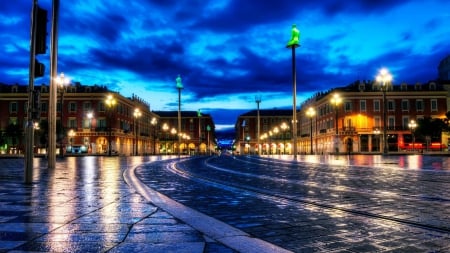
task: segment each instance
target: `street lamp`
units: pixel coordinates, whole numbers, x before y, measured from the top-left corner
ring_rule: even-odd
[[[256,136],[257,141],[258,155],[261,155],[260,138],[260,109],[261,97],[262,96],[258,95],[256,96],[255,97],[255,101],[257,105],[257,138]]]
[[[337,155],[339,152],[339,141],[338,122],[338,106],[342,101],[342,100],[339,95],[340,94],[335,93],[331,99],[330,102],[334,105],[335,111],[335,137],[334,141],[335,151]]]
[[[110,94],[111,95],[108,95],[105,101],[105,103],[108,109],[108,128],[109,132],[108,137],[108,156],[111,156],[112,143],[112,119],[111,121],[112,115],[112,108],[116,105],[116,101],[114,97]]]
[[[154,132],[153,133],[153,142],[154,140],[153,147],[153,155],[157,154],[156,153],[156,137],[157,139],[156,128],[157,120],[154,116],[151,121],[152,122],[150,122],[153,127]]]
[[[208,150],[208,154],[211,155],[210,142],[210,134],[211,128],[209,124],[206,126],[207,132],[207,138]]]
[[[135,141],[135,150],[134,154],[137,155],[138,155],[138,129],[137,125],[139,121],[138,120],[142,115],[142,114],[139,108],[135,108],[133,115],[134,117],[134,123]]]
[[[286,48],[291,48],[292,52],[292,78],[293,84],[292,82],[293,90],[293,147],[294,159],[297,159],[297,130],[296,109],[296,74],[295,53],[295,49],[300,46],[300,32],[297,28],[295,24],[292,25],[291,34],[291,38],[287,44]]]
[[[63,117],[63,101],[64,93],[66,88],[70,82],[70,80],[66,77],[65,77],[64,73],[60,73],[60,74],[56,79],[56,83],[58,84],[60,95],[60,135],[59,133],[60,139],[60,156],[62,157],[64,156],[63,147],[64,132]]]
[[[92,153],[91,146],[91,134],[92,136],[91,129],[92,129],[91,126],[92,124],[91,123],[93,116],[93,112],[88,112],[87,115],[87,117],[89,121],[89,142],[88,151],[89,149],[91,154]]]
[[[72,154],[74,152],[73,147],[73,137],[76,135],[73,129],[72,129],[68,132],[69,140],[70,148]]]
[[[169,129],[169,127],[167,123],[164,123],[162,127],[163,132],[164,132],[165,145],[164,147],[165,153],[167,156],[167,146],[168,140],[167,133]]]
[[[174,136],[176,136],[177,132],[178,131],[174,128],[171,129],[171,134]],[[172,151],[174,149],[174,145],[172,145]]]
[[[181,90],[183,89],[182,80],[179,74],[178,77],[176,79],[176,87],[178,91],[178,133],[181,133]],[[180,157],[180,149],[181,137],[179,134],[178,139],[178,157]]]
[[[279,139],[278,135],[279,131],[279,129],[276,125],[273,130],[274,135],[277,136],[276,139]],[[275,146],[275,153],[278,154],[279,154],[278,151],[278,143],[276,143]]]
[[[409,124],[408,125],[409,129],[410,128],[413,139],[413,146],[412,150],[415,151],[415,131],[414,133],[416,126],[417,128],[417,124],[415,120],[411,120]]]
[[[386,114],[387,102],[386,97],[387,83],[391,82],[392,78],[392,76],[386,68],[382,68],[376,77],[376,81],[382,83],[383,103],[383,153],[386,154],[388,153],[387,136],[387,118]]]
[[[380,131],[377,127],[373,132],[375,135],[378,143],[377,144],[377,151],[379,151],[380,146],[380,142],[379,137]],[[372,150],[374,151],[373,147]]]
[[[283,121],[280,127],[282,129],[283,135],[283,154],[286,154],[286,144],[285,142],[286,138],[285,133],[286,135],[285,131],[289,128],[287,124],[284,122]]]
[[[250,136],[248,134],[246,137],[246,141],[247,145],[246,143],[247,147],[247,154],[250,154],[250,143],[249,145],[250,140]]]
[[[87,117],[89,121],[89,130],[91,130],[91,124],[92,126],[91,122],[93,117],[93,112],[88,112],[87,115]]]
[[[310,107],[309,108],[306,113],[307,115],[310,119],[310,154],[313,154],[313,125],[312,120],[315,115],[316,112],[315,112],[314,108]]]

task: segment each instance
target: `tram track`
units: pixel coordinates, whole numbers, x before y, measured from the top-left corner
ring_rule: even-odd
[[[309,198],[303,198],[298,196],[276,192],[275,191],[226,181],[196,173],[191,172],[183,168],[183,162],[186,162],[190,160],[178,162],[173,162],[167,165],[166,169],[171,172],[186,179],[199,183],[208,185],[235,192],[242,193],[254,196],[258,198],[280,203],[289,203],[293,205],[300,204],[326,209],[332,211],[337,211],[366,218],[374,219],[387,222],[394,222],[398,224],[406,225],[442,233],[449,234],[450,232],[450,227],[424,223],[408,219],[399,218],[350,208],[329,204]],[[204,166],[218,170],[218,167],[207,163],[211,160],[208,159],[203,162]],[[234,172],[240,177],[251,176],[251,173],[244,173]],[[420,202],[420,196],[409,198]],[[398,198],[406,198],[406,196],[398,196]],[[270,177],[265,177],[266,181],[270,179]],[[422,200],[427,199],[422,197]],[[230,173],[230,171],[225,172]],[[285,181],[285,179],[280,179]]]

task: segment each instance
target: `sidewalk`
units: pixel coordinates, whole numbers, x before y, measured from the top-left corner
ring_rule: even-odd
[[[23,183],[24,159],[0,159],[0,252],[198,252],[235,252],[173,216],[164,210],[150,203],[123,180],[123,172],[151,159],[159,159],[155,157],[68,157],[57,159],[56,170],[47,169],[47,159],[34,158],[33,183],[28,185]]]

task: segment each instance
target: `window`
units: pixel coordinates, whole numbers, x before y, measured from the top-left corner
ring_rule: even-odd
[[[393,100],[389,100],[387,104],[388,111],[395,111],[395,102]]]
[[[409,127],[409,116],[403,116],[402,119],[402,125],[403,129],[408,129]]]
[[[437,104],[437,100],[435,99],[431,99],[431,111],[436,111],[438,110],[437,106],[438,108]]]
[[[84,102],[83,105],[83,111],[86,112],[90,111],[91,109],[91,102]]]
[[[70,102],[69,105],[69,112],[76,112],[77,110],[77,106],[76,102]]]
[[[10,102],[9,112],[12,113],[17,113],[18,108],[17,106],[17,102]]]
[[[423,101],[424,100],[416,100],[416,110],[418,111],[422,111],[424,110]]]
[[[346,112],[351,112],[352,110],[352,105],[351,101],[346,101],[344,106],[346,107],[344,107]]]
[[[99,108],[98,107],[99,111],[100,112],[105,112],[105,104],[103,102],[99,102],[98,104]]]
[[[106,119],[104,118],[100,118],[97,123],[99,128],[106,128]]]
[[[407,99],[403,99],[405,100],[402,100],[402,111],[409,111],[409,101]]]
[[[366,100],[360,100],[360,110],[361,112],[365,112],[366,110]]]
[[[41,112],[47,112],[48,106],[47,108],[47,103],[46,102],[42,102],[41,105]]]
[[[77,127],[77,122],[76,118],[71,118],[73,117],[69,118],[68,122],[68,126],[69,128],[73,128],[76,129]]]
[[[59,102],[57,102],[57,112],[61,112],[61,103]]]
[[[394,129],[395,127],[395,117],[393,116],[389,116],[388,119],[388,129]]]
[[[374,119],[374,125],[376,128],[380,128],[381,126],[381,118],[379,116],[375,116]]]
[[[372,101],[374,102],[373,104],[374,108],[374,112],[379,112],[380,110],[380,100],[376,100]]]

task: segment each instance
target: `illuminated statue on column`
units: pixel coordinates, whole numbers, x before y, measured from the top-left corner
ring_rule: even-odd
[[[300,31],[297,29],[296,24],[293,24],[292,27],[292,33],[291,38],[287,45],[287,47],[292,47],[292,46],[296,47],[299,46],[300,38]]]
[[[176,88],[182,89],[183,87],[182,82],[182,80],[179,74],[178,77],[176,79]]]

